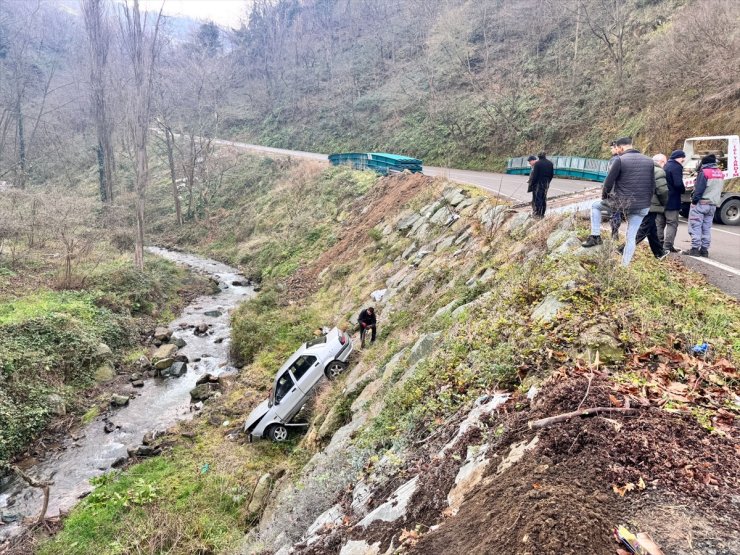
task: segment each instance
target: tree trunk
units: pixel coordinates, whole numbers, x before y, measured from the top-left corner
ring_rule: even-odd
[[[25,189],[26,173],[26,144],[24,126],[24,119],[22,109],[20,95],[17,100],[16,110],[18,141],[18,169],[16,175],[16,186],[21,189]]]
[[[181,204],[177,187],[176,176],[176,171],[174,157],[174,144],[175,138],[170,128],[166,126],[165,131],[166,147],[170,172],[171,182],[176,214],[176,222],[178,225],[182,225],[183,221],[182,217]]]

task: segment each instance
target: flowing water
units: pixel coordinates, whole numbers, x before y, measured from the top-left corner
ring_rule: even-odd
[[[198,378],[207,373],[218,375],[237,371],[228,364],[230,336],[230,311],[243,300],[254,294],[252,288],[246,286],[247,280],[236,269],[215,261],[187,254],[150,246],[149,251],[212,277],[218,281],[220,291],[213,295],[200,297],[184,309],[180,317],[168,325],[176,337],[182,338],[187,344],[177,353],[186,355],[189,360],[187,373],[179,378],[147,379],[142,390],[127,386],[125,393],[137,394],[126,407],[112,410],[107,418],[118,428],[111,433],[105,433],[103,415],[97,418],[63,442],[63,448],[53,452],[25,471],[39,480],[52,480],[47,518],[67,511],[92,489],[89,480],[110,470],[114,462],[127,455],[128,448],[139,446],[145,433],[156,430],[163,431],[178,421],[192,417],[189,393]],[[22,519],[37,517],[41,510],[43,497],[40,489],[29,487],[17,477],[0,484],[0,515],[7,521],[16,521],[0,527],[0,544],[23,530]],[[206,323],[210,325],[208,335],[196,336],[192,328],[181,329],[180,324],[195,325]],[[234,281],[245,285],[233,285]],[[215,314],[206,317],[206,312]]]

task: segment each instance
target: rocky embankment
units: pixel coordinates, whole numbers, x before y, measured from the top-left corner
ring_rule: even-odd
[[[609,247],[589,251],[581,247],[573,215],[537,221],[461,189],[449,187],[429,203],[376,226],[376,246],[365,248],[373,261],[362,285],[388,325],[403,311],[416,310],[421,324],[403,331],[382,361],[362,356],[343,382],[342,401],[317,418],[302,444],[319,448],[299,476],[265,474],[260,481],[273,489],[258,526],[247,537],[242,553],[314,554],[469,553],[616,553],[613,531],[619,524],[650,533],[668,553],[738,553],[740,545],[732,532],[740,514],[734,416],[724,406],[737,413],[736,368],[725,359],[697,360],[687,353],[690,338],[674,337],[674,344],[642,351],[652,339],[632,336],[638,315],[603,314],[582,303],[595,302],[593,283],[605,291],[621,280],[635,280],[618,267]],[[408,408],[421,414],[444,399],[462,398],[494,367],[505,362],[489,356],[497,341],[518,345],[518,388],[495,380],[447,417],[399,436],[400,422],[387,426],[388,441],[377,440],[378,424],[419,387],[429,392]],[[463,333],[469,342],[500,325],[496,341],[453,355]],[[701,399],[710,399],[713,434],[692,417]],[[514,287],[503,279],[511,262],[529,276]],[[340,313],[356,314],[359,308],[354,299],[346,298]],[[433,293],[443,287],[456,292],[455,299]],[[446,367],[452,357],[457,363],[453,371]],[[570,412],[597,409],[585,415]],[[677,410],[664,411],[667,402]]]

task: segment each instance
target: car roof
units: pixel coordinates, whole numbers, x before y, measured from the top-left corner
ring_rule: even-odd
[[[338,337],[340,331],[335,327],[325,334],[327,338],[327,342],[307,347],[306,343],[303,343],[281,366],[277,371],[275,377],[275,381],[301,356],[305,354],[312,354],[317,355],[326,349],[330,345],[330,341],[333,337]]]

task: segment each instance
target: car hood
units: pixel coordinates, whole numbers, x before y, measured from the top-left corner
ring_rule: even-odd
[[[269,409],[269,401],[270,400],[266,399],[259,404],[250,414],[245,422],[244,429],[246,432],[251,427],[255,425],[261,418],[265,416]]]

